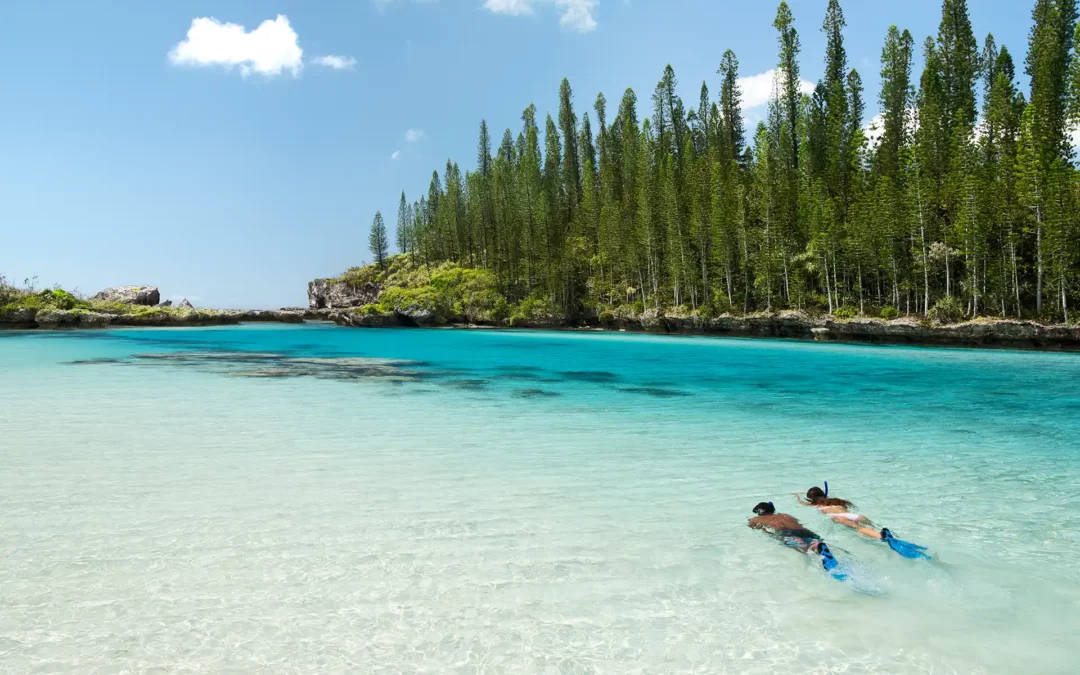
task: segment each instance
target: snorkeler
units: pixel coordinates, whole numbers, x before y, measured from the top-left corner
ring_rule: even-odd
[[[873,539],[883,541],[899,554],[910,559],[924,558],[932,558],[924,552],[927,548],[896,538],[888,528],[877,528],[867,516],[851,511],[854,505],[848,500],[828,496],[828,482],[825,488],[813,487],[807,491],[805,499],[796,492],[795,495],[800,504],[812,507],[828,517],[835,523],[854,529],[864,536]]]
[[[748,526],[753,529],[764,530],[780,540],[786,545],[805,554],[816,553],[822,557],[822,567],[838,580],[845,580],[848,576],[838,569],[838,563],[829,548],[819,535],[806,528],[795,517],[785,514],[776,514],[773,502],[763,502],[756,505],[753,510],[755,516],[749,519]]]

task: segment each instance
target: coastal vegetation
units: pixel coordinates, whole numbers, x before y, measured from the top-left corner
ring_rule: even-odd
[[[116,314],[158,309],[159,308],[126,304],[107,300],[90,300],[57,287],[38,291],[28,279],[21,288],[16,286],[0,274],[0,318],[28,312],[60,311],[76,313],[97,312]]]
[[[294,323],[303,321],[303,311],[253,311],[196,309],[186,302],[176,307],[166,304],[140,304],[136,302],[118,300],[116,295],[106,291],[90,299],[57,287],[38,291],[30,279],[20,287],[14,286],[0,274],[0,327],[35,328],[100,328],[112,325],[150,326],[217,325],[235,324],[244,321],[276,321]],[[140,291],[152,291],[157,298],[157,289],[153,287],[116,287],[133,292],[132,297],[138,296]]]
[[[459,320],[471,323],[497,324],[511,319],[514,314],[521,316],[523,311],[536,311],[535,306],[511,306],[499,289],[494,273],[489,270],[463,267],[453,262],[445,262],[429,265],[421,263],[415,255],[401,254],[386,258],[382,267],[377,263],[369,266],[352,268],[335,281],[343,281],[356,289],[372,282],[380,288],[376,302],[353,310],[365,315],[397,314],[412,315],[423,314],[429,323],[441,324]]]
[[[512,317],[546,313],[571,318],[649,313],[708,316],[791,310],[837,318],[910,316],[942,323],[987,316],[1069,322],[1080,291],[1080,175],[1076,170],[1071,132],[1080,121],[1080,69],[1076,0],[1036,0],[1026,55],[1021,62],[991,35],[977,41],[965,0],[944,0],[938,34],[919,45],[908,30],[890,27],[881,52],[879,112],[867,126],[867,94],[844,49],[845,20],[839,0],[830,0],[821,28],[827,37],[823,76],[806,94],[802,83],[800,38],[790,6],[781,1],[774,21],[779,54],[766,119],[747,130],[737,56],[729,50],[720,58],[718,98],[704,81],[698,102],[683,103],[673,68],[666,67],[646,111],[629,88],[612,111],[604,94],[579,118],[569,81],[560,84],[558,112],[541,119],[534,104],[524,108],[521,127],[494,139],[485,120],[480,123],[476,166],[470,171],[449,159],[442,173],[434,172],[427,193],[413,202],[401,194],[395,239],[402,256],[388,259],[381,214],[372,229],[371,246],[378,266],[348,273],[359,278],[379,275],[386,287],[373,311],[396,310],[411,303],[429,310]],[[1021,73],[1030,79],[1030,89],[1021,92]]]

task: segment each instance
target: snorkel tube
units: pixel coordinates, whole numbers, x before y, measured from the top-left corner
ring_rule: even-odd
[[[824,485],[824,493],[825,497],[828,497],[829,491],[828,481],[823,481]]]

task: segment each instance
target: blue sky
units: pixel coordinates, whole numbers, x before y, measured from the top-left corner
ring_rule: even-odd
[[[306,304],[306,281],[367,261],[367,231],[377,208],[393,224],[401,189],[412,199],[426,189],[432,171],[452,157],[468,169],[474,165],[478,120],[486,117],[497,139],[508,125],[518,132],[521,111],[532,101],[542,111],[556,111],[559,81],[569,76],[579,118],[603,90],[613,111],[625,87],[632,86],[644,106],[666,63],[674,66],[685,101],[696,103],[702,79],[718,94],[717,66],[724,49],[735,49],[746,78],[769,71],[776,61],[775,3],[720,0],[346,0],[334,2],[229,0],[184,2],[37,0],[4,3],[0,17],[0,183],[0,273],[14,280],[37,276],[39,287],[60,284],[90,294],[108,285],[154,283],[169,297],[187,296],[200,306],[270,307]],[[868,118],[876,113],[880,48],[890,23],[910,29],[919,43],[938,29],[940,1],[845,1],[847,51],[867,86]],[[1021,70],[1033,0],[971,1],[973,26],[981,39],[988,31],[1011,49]],[[821,74],[824,44],[820,26],[827,0],[790,0],[802,41],[802,76],[813,81]]]

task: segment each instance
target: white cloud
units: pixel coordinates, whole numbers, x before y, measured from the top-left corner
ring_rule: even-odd
[[[403,153],[399,150],[395,150],[391,155],[391,159],[393,160],[397,160],[401,158],[402,154]]]
[[[424,129],[408,129],[405,133],[405,140],[409,143],[417,143],[424,139],[426,135]]]
[[[555,0],[556,7],[560,14],[560,26],[566,29],[574,30],[581,33],[586,33],[596,29],[597,23],[594,15],[599,4],[599,0]]]
[[[884,113],[879,113],[872,118],[863,128],[864,135],[867,139],[867,148],[873,151],[880,142],[884,134]],[[907,110],[907,115],[906,126],[908,133],[914,132],[918,127],[917,110],[913,107]],[[982,123],[977,123],[974,129],[974,138],[977,139],[981,137],[982,133]]]
[[[597,26],[596,13],[598,9],[600,0],[485,0],[484,8],[494,13],[515,16],[532,15],[536,4],[543,2],[548,2],[552,3],[560,17],[560,26],[565,29],[585,33],[595,30]]]
[[[536,0],[486,0],[484,4],[485,8],[494,13],[515,16],[529,15],[533,14],[533,4]]]
[[[742,103],[745,108],[755,108],[767,104],[773,95],[774,85],[779,86],[777,69],[773,69],[756,75],[738,78],[738,83],[742,96]],[[806,80],[800,80],[799,91],[806,94],[812,93],[815,87],[813,83]]]
[[[875,148],[878,144],[884,132],[884,115],[880,113],[876,115],[864,126],[863,131],[867,141],[867,147],[871,149]]]
[[[301,72],[303,51],[298,44],[298,36],[291,26],[286,16],[278,15],[276,19],[263,21],[257,28],[249,32],[239,24],[223,23],[214,18],[202,17],[193,20],[185,38],[170,51],[169,58],[172,63],[178,65],[206,66],[219,65],[227,69],[238,67],[242,75],[246,76],[253,72],[269,77],[277,76],[288,70],[296,77]]]
[[[356,64],[356,59],[350,56],[326,55],[313,58],[312,63],[331,68],[335,70],[352,70]]]
[[[384,10],[392,5],[397,4],[399,0],[370,0],[380,12]],[[430,4],[439,2],[439,0],[414,0],[418,4]]]

